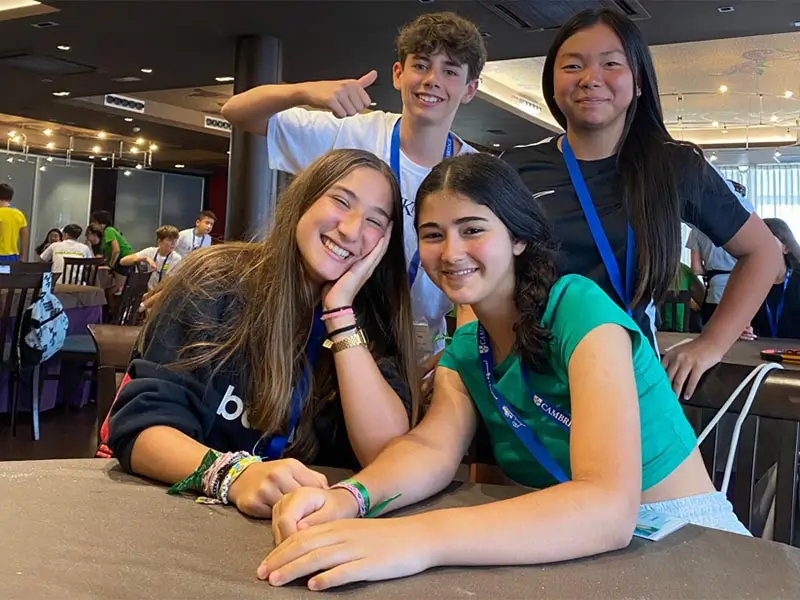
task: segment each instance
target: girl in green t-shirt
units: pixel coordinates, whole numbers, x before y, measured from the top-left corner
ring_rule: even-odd
[[[655,513],[749,536],[724,495],[714,489],[696,445],[696,440],[653,348],[631,318],[592,281],[577,275],[556,275],[554,242],[545,215],[515,171],[500,159],[484,153],[450,158],[436,166],[419,187],[415,204],[421,266],[454,304],[470,304],[479,320],[458,328],[436,371],[432,406],[416,429],[390,443],[373,463],[353,478],[326,490],[303,488],[285,497],[273,508],[273,529],[278,546],[260,565],[257,575],[275,585],[321,571],[308,582],[312,590],[354,581],[392,578],[412,574],[434,566],[530,564],[567,560],[622,548],[629,544],[637,522]],[[403,518],[356,521],[351,519],[390,499],[390,511],[427,498],[449,485],[474,435],[480,418],[486,425],[498,465],[511,479],[540,490],[484,505],[429,512]]]

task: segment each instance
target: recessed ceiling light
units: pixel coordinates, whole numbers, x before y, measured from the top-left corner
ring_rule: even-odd
[[[55,159],[51,156],[47,158],[47,162],[53,162],[54,160]]]
[[[92,152],[96,154],[98,154],[102,152],[102,148],[99,146],[93,146],[92,148]]]
[[[55,144],[54,142],[50,142],[46,144],[46,148],[49,149],[53,149],[55,148]]]
[[[153,72],[153,70],[149,68],[143,68],[139,70],[143,73],[148,74],[149,74]]]
[[[786,90],[784,93],[784,97],[786,98],[790,98],[793,96],[793,92],[790,90]]]
[[[107,135],[105,131],[100,131],[97,133],[97,137],[100,139],[104,139],[108,136]]]
[[[143,167],[143,165],[138,163],[137,163],[135,167],[137,170],[141,170]]]
[[[772,115],[770,118],[770,121],[773,122],[773,123],[778,121],[779,119],[780,118],[776,115]]]
[[[54,92],[51,94],[57,97],[66,97],[70,95],[70,92],[68,91],[57,91],[59,92]]]
[[[221,76],[215,78],[216,81],[221,83],[232,82],[236,79],[235,78],[231,76]]]
[[[722,93],[726,93],[728,90],[728,86],[723,84],[719,86],[719,91]]]
[[[134,146],[130,148],[130,152],[133,154],[134,154],[138,153],[140,150],[138,147]]]
[[[125,170],[123,174],[126,176],[130,176],[131,175],[131,171],[129,170]]]
[[[500,145],[499,143],[492,143],[493,147],[497,148],[501,146]]]
[[[151,144],[149,147],[149,149],[151,152],[156,151],[158,150],[158,146],[155,144]]]
[[[781,155],[782,157],[782,153],[778,150],[777,149],[774,153],[774,157],[776,158],[780,158]]]
[[[186,167],[185,166],[184,164],[175,164],[174,167],[178,169],[182,169]]]
[[[61,45],[57,46],[57,49],[61,51],[68,51],[72,48],[70,46],[66,45]]]
[[[717,128],[719,127],[719,122],[715,120],[715,121],[712,122],[712,127]]]
[[[108,159],[108,158],[104,156],[105,157],[101,157],[102,162],[103,161],[107,161]]]
[[[96,157],[93,155],[89,155],[88,159],[89,157],[89,159],[93,159]]]
[[[49,137],[53,134],[52,129],[48,128],[44,130],[43,129],[43,134],[48,137]]]
[[[376,106],[377,104],[377,102],[371,102],[370,105],[372,107]]]
[[[133,122],[133,118],[127,117],[125,117],[124,120],[126,122]]]
[[[144,138],[140,137],[136,139],[135,144],[137,145],[141,145],[145,143],[145,142]]]
[[[721,6],[716,8],[719,13],[731,13],[735,11],[735,7],[733,6]]]

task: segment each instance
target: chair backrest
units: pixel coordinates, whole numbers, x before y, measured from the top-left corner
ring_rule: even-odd
[[[690,332],[691,304],[691,292],[688,290],[680,291],[669,291],[665,297],[660,307],[662,323],[658,330],[672,332]],[[678,307],[684,307],[681,312]]]
[[[0,261],[0,273],[13,274],[11,275],[34,274],[41,274],[52,271],[52,262],[12,262]]]
[[[42,284],[42,274],[29,273],[16,275],[12,274],[0,275],[0,362],[12,364],[17,364],[17,355],[14,349],[17,342],[23,313],[38,295]]]
[[[63,279],[62,283],[67,284],[92,286],[96,285],[99,269],[104,263],[104,258],[84,258],[64,257]]]
[[[96,345],[97,351],[97,361],[98,417],[100,425],[106,419],[117,393],[117,374],[123,372],[127,369],[132,351],[137,341],[141,331],[140,327],[99,324],[89,324],[87,328]]]
[[[116,315],[115,324],[120,325],[137,325],[144,318],[144,313],[139,311],[140,306],[144,295],[147,291],[151,273],[140,273],[131,271],[127,277],[125,286],[122,295],[117,316]]]
[[[800,544],[800,524],[798,520],[798,453],[800,449],[800,404],[792,400],[800,396],[800,371],[772,371],[765,378],[742,426],[735,459],[735,476],[732,480],[731,500],[738,518],[750,529],[755,523],[756,486],[773,465],[777,465],[774,532],[775,541],[796,545]],[[681,400],[687,416],[697,434],[705,428],[728,397],[750,371],[750,367],[723,365],[715,370],[689,400]],[[718,434],[719,425],[704,441],[700,450],[709,473],[714,474],[719,470],[717,446],[724,443]],[[739,415],[746,395],[742,394],[729,411],[730,415]]]

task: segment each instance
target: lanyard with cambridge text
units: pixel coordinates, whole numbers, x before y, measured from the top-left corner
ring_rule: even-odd
[[[158,273],[158,282],[161,282],[164,274],[167,267],[167,263],[171,255],[171,251],[165,258]],[[157,262],[158,252],[157,250],[153,259],[154,262]]]
[[[591,234],[607,272],[612,285],[630,316],[634,287],[635,257],[635,243],[633,231],[629,223],[627,227],[626,256],[626,274],[624,288],[619,266],[603,227],[574,153],[570,146],[566,136],[562,137],[562,152],[572,184],[587,221]]]
[[[400,155],[401,151],[400,142],[400,119],[398,119],[394,126],[392,135],[390,153],[390,166],[402,191],[402,184],[400,164]],[[420,264],[420,259],[418,249],[412,257],[408,270],[409,286],[412,286],[416,278]],[[443,155],[443,160],[452,157],[454,152],[454,142],[452,134],[448,134]],[[414,198],[408,199],[413,202]]]
[[[254,449],[253,454],[259,455],[268,460],[275,460],[281,458],[289,440],[293,435],[301,413],[303,400],[308,392],[313,368],[316,363],[325,335],[325,326],[321,318],[321,309],[317,308],[314,313],[314,317],[306,348],[306,362],[300,375],[300,379],[293,387],[291,394],[291,407],[289,427],[286,435],[268,437],[269,442],[265,453],[261,454],[256,448],[262,443],[258,443]]]
[[[776,308],[774,315],[767,299],[765,301],[765,305],[771,333],[771,337],[775,338],[778,337],[778,325],[783,311],[786,292],[791,273],[787,269],[784,280],[781,294],[779,302]]]
[[[535,460],[559,483],[565,482],[569,479],[553,457],[533,431],[517,414],[496,388],[493,372],[494,368],[494,359],[488,334],[482,325],[478,323],[477,338],[478,351],[487,386],[499,413],[514,432]],[[571,423],[569,415],[550,405],[536,395],[528,388],[527,373],[525,367],[521,365],[522,374],[526,389],[533,399],[535,405],[557,424],[569,431]]]

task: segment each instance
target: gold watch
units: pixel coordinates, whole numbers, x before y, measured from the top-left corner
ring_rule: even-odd
[[[338,341],[334,342],[328,339],[322,344],[326,348],[331,349],[334,354],[346,349],[359,346],[368,346],[368,341],[363,331],[359,328],[356,332]]]

